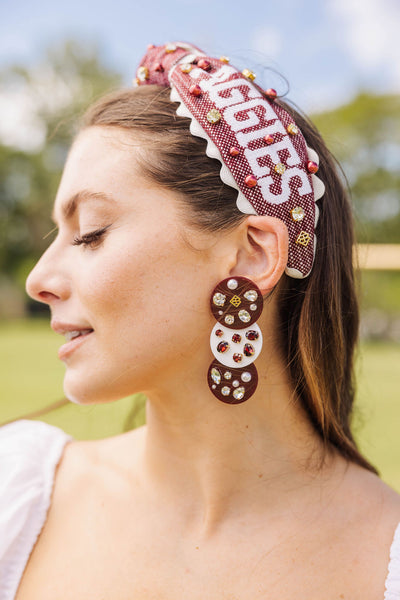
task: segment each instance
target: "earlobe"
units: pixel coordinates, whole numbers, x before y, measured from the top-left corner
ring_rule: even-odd
[[[257,284],[263,295],[272,290],[277,284],[285,270],[288,260],[288,229],[282,220],[276,217],[251,215],[245,220],[243,233],[247,237],[238,254],[238,260],[230,275],[240,275],[250,278]]]

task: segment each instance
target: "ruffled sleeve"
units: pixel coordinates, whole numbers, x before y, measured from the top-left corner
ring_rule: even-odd
[[[388,569],[388,573],[385,585],[385,590],[384,600],[400,600],[400,522],[395,532],[390,551],[390,560]]]
[[[56,467],[62,455],[65,444],[73,438],[57,427],[38,421],[22,420],[0,427],[0,600],[13,600],[25,568],[36,541],[44,525],[50,504]]]

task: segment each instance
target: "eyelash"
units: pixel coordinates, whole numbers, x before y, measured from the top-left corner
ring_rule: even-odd
[[[99,244],[103,236],[106,231],[110,226],[110,225],[102,228],[82,235],[81,237],[76,236],[73,241],[73,245],[83,245],[86,247],[92,247]]]

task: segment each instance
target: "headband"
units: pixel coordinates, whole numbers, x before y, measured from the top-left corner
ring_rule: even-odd
[[[207,56],[193,45],[179,42],[156,47],[150,45],[137,70],[135,85],[153,84],[171,88],[171,101],[179,103],[176,114],[189,118],[191,134],[207,140],[206,154],[221,161],[220,176],[223,182],[238,191],[237,206],[242,213],[277,217],[286,224],[289,236],[288,262],[285,271],[290,277],[303,278],[310,273],[315,255],[316,239],[314,232],[319,213],[315,202],[323,196],[325,188],[323,182],[314,174],[318,171],[319,159],[317,153],[308,147],[300,130],[289,113],[275,101],[277,95],[274,89],[263,91],[253,83],[256,75],[247,68],[241,72],[229,64],[229,59],[225,57],[218,59]]]

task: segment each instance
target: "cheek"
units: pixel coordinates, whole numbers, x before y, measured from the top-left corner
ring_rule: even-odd
[[[184,346],[204,331],[209,335],[209,326],[211,315],[208,304],[211,290],[208,271],[202,260],[181,245],[168,245],[153,243],[150,248],[146,240],[146,252],[139,246],[131,250],[123,244],[111,252],[100,255],[97,265],[93,264],[86,274],[86,292],[87,307],[91,314],[93,327],[98,330],[98,335],[107,334],[108,343],[121,355],[125,349],[131,354],[151,345],[153,353],[161,340],[165,350],[176,348],[178,340]]]

